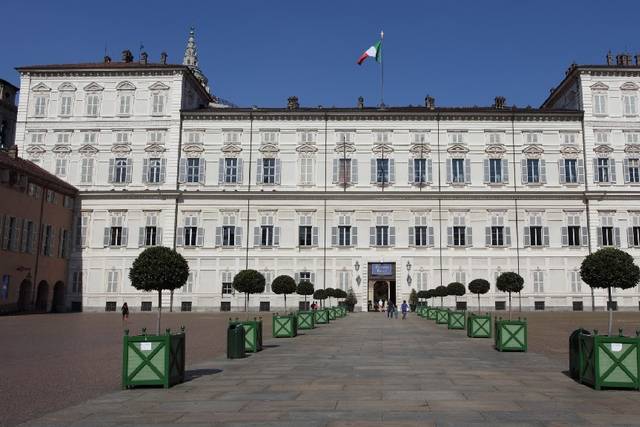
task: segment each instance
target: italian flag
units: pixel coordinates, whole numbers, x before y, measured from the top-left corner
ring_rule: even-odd
[[[358,65],[360,65],[369,57],[374,57],[376,61],[377,62],[381,62],[381,46],[382,42],[380,41],[374,45],[367,49],[359,58],[357,62]]]

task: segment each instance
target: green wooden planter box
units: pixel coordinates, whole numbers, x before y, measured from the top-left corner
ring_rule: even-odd
[[[185,338],[184,327],[179,334],[171,334],[169,328],[164,335],[147,335],[144,328],[141,335],[129,337],[127,329],[123,338],[123,353],[122,388],[125,389],[137,386],[162,386],[166,388],[184,381],[185,375]]]
[[[244,329],[245,333],[245,351],[250,352],[257,352],[263,350],[263,329],[262,320],[257,319],[245,321],[241,321],[237,319],[231,323],[238,323],[242,325]]]
[[[330,320],[329,319],[329,315],[327,310],[325,309],[319,309],[314,312],[315,318],[315,324],[328,324]]]
[[[491,319],[491,314],[482,315],[470,314],[467,320],[467,336],[474,338],[491,338],[492,334]]]
[[[426,312],[426,318],[429,320],[436,320],[437,316],[437,313],[438,309],[429,307]]]
[[[297,317],[293,314],[283,316],[279,316],[277,313],[273,315],[272,324],[272,335],[274,338],[293,337],[297,336]]]
[[[455,329],[464,330],[466,325],[466,313],[463,311],[450,311],[448,318],[448,329]]]
[[[417,315],[426,319],[429,308],[425,306],[419,306],[417,309]]]
[[[338,308],[340,315],[340,317],[346,317],[347,315],[347,311],[346,307],[342,306],[338,307]]]
[[[437,309],[436,314],[436,324],[448,324],[449,320],[449,311],[446,309]]]
[[[328,317],[330,321],[332,320],[336,320],[336,311],[334,307],[331,307],[327,309],[326,310],[328,314]]]
[[[597,390],[604,388],[613,388],[640,389],[639,373],[640,369],[640,337],[632,337],[597,335],[597,331],[595,334],[579,333],[579,353],[578,357],[579,375],[579,381],[584,384],[591,385]]]
[[[527,352],[527,324],[526,319],[522,320],[505,320],[499,319],[495,321],[494,329],[495,331],[495,348],[499,351]]]
[[[297,314],[297,325],[298,329],[304,330],[313,329],[315,328],[315,316],[313,311],[299,311]]]

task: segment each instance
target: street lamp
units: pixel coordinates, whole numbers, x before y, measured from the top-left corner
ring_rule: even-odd
[[[411,261],[407,261],[406,267],[408,272],[409,270],[410,272],[412,265],[410,262]]]
[[[356,261],[354,265],[355,270],[356,272],[359,271],[360,265],[358,261]]]

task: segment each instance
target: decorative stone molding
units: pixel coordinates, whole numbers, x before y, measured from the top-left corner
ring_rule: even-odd
[[[145,152],[152,154],[158,154],[162,153],[166,151],[166,149],[162,144],[154,143],[150,144],[145,147]]]
[[[84,91],[89,92],[94,92],[103,91],[104,89],[104,87],[94,82],[91,82],[83,88]]]
[[[270,143],[263,143],[258,150],[262,155],[263,157],[268,158],[272,158],[276,157],[280,150],[279,149],[278,145]]]
[[[632,82],[626,82],[619,88],[622,90],[636,90],[640,89],[640,87],[636,84]]]
[[[166,90],[170,89],[170,87],[163,83],[158,81],[150,86],[149,85],[149,90],[155,91],[160,90]]]
[[[334,150],[336,153],[352,153],[356,152],[355,144],[354,143],[346,142],[341,142],[336,144],[336,146]]]
[[[580,153],[580,149],[575,145],[567,145],[560,148],[560,152],[563,157],[566,158],[571,159],[577,159]]]
[[[58,86],[58,91],[75,91],[78,89],[74,85],[68,82],[64,82]]]
[[[499,159],[503,157],[506,153],[507,151],[504,145],[500,144],[493,144],[486,147],[485,152],[489,157],[495,159]]]
[[[394,151],[393,147],[391,145],[383,143],[384,144],[375,144],[372,149],[372,152],[375,154],[385,155],[393,153]]]
[[[127,81],[123,81],[117,84],[116,86],[116,90],[136,90],[136,88],[131,82]]]
[[[83,145],[78,151],[81,155],[88,156],[92,156],[96,155],[99,151],[97,148],[91,145],[87,144],[88,145]]]
[[[296,151],[301,154],[307,153],[308,154],[312,154],[317,152],[318,150],[317,146],[313,144],[307,143],[303,143],[296,147]]]
[[[529,145],[522,150],[523,155],[527,158],[532,159],[537,159],[541,157],[544,153],[544,148],[540,145]]]
[[[242,152],[242,148],[239,145],[235,144],[225,144],[221,149],[222,153],[227,157],[236,157]]]
[[[416,158],[421,158],[431,153],[431,149],[429,144],[425,143],[413,143],[409,149],[409,152]]]
[[[115,154],[127,154],[131,152],[131,148],[129,145],[125,144],[116,144],[111,148],[111,152]]]
[[[193,143],[189,144],[185,144],[182,149],[186,156],[189,157],[200,157],[204,151],[204,148],[202,144],[198,144]]]
[[[640,144],[627,144],[626,146],[625,144],[624,152],[628,154],[640,154]]]
[[[454,144],[447,148],[447,153],[452,157],[464,157],[468,152],[469,154],[469,149],[465,146],[461,144]]]
[[[31,157],[38,157],[46,153],[46,149],[43,147],[38,145],[34,145],[27,148],[26,151]]]
[[[614,150],[611,146],[607,145],[599,145],[593,148],[593,150],[596,155],[600,157],[608,157]]]
[[[52,90],[47,85],[43,83],[39,83],[30,90],[33,92],[49,92]]]
[[[55,145],[52,150],[53,153],[60,155],[66,155],[70,153],[72,151],[70,146],[66,145]]]
[[[610,87],[601,82],[598,82],[590,86],[591,91],[596,90],[608,90],[609,88]]]

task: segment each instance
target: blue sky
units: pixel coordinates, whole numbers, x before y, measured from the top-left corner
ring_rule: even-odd
[[[288,96],[297,95],[304,106],[354,106],[358,96],[364,96],[367,106],[379,103],[379,67],[371,60],[359,67],[355,63],[359,55],[378,39],[380,30],[384,29],[385,103],[389,105],[421,105],[426,94],[434,95],[438,106],[490,105],[496,95],[506,96],[508,104],[538,106],[563,77],[565,69],[574,61],[583,64],[603,64],[606,51],[639,53],[637,25],[620,25],[630,16],[639,16],[640,2],[634,1],[443,1],[289,1],[118,1],[46,1],[12,0],[3,6],[3,54],[0,58],[0,77],[18,84],[15,66],[48,63],[100,62],[106,45],[110,56],[119,60],[122,49],[130,49],[137,55],[141,41],[152,60],[157,61],[162,50],[168,51],[170,62],[181,62],[190,25],[196,27],[201,68],[209,78],[213,93],[242,106],[284,106]]]

